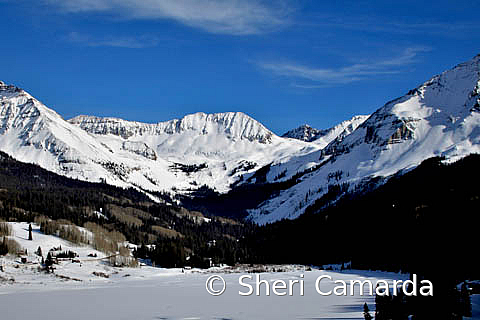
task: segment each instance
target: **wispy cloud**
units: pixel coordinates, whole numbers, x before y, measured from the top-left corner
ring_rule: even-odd
[[[289,15],[293,10],[285,0],[270,2],[262,0],[140,0],[43,0],[46,4],[55,6],[65,12],[78,13],[98,12],[111,14],[128,19],[171,19],[185,25],[204,30],[212,33],[238,35],[258,34],[276,30],[287,24],[289,20]]]
[[[257,62],[256,64],[262,69],[276,76],[288,78],[294,80],[293,86],[302,88],[311,89],[344,84],[364,80],[382,75],[396,74],[404,71],[401,67],[414,63],[419,52],[429,51],[430,49],[426,47],[412,47],[404,50],[400,55],[387,59],[370,62],[362,62],[339,68],[316,68],[296,63],[286,62]],[[297,82],[302,80],[302,84]]]
[[[297,24],[313,28],[340,30],[344,29],[361,32],[383,33],[396,34],[408,34],[437,35],[453,37],[457,37],[468,36],[468,32],[476,31],[480,31],[480,23],[477,21],[454,21],[432,20],[429,21],[412,19],[408,20],[390,19],[386,20],[383,16],[357,16],[333,15],[323,14],[311,17],[303,21],[298,21]]]
[[[108,47],[131,48],[135,49],[140,48],[144,48],[153,47],[159,44],[160,40],[153,36],[149,36],[129,37],[107,36],[100,38],[96,38],[89,35],[84,34],[76,32],[72,32],[67,35],[67,40],[73,43],[76,43],[92,47]]]

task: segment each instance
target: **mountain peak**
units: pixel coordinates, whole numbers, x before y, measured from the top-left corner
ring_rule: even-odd
[[[3,95],[7,92],[24,92],[23,90],[13,85],[7,85],[5,82],[1,81],[0,82],[0,94]]]
[[[368,118],[368,115],[357,115],[348,120],[346,120],[330,128],[321,130],[313,128],[309,125],[305,124],[295,129],[289,131],[285,133],[282,137],[292,138],[303,141],[308,142],[313,142],[318,145],[325,146],[333,140],[338,138],[342,139],[346,136],[352,132]]]
[[[42,110],[40,102],[21,89],[12,85],[8,85],[3,82],[0,82],[0,134],[11,128],[21,127],[27,125],[27,122],[31,127],[35,122],[37,126],[43,125],[43,121],[40,116]]]
[[[287,138],[291,138],[303,141],[310,142],[318,138],[323,132],[323,130],[319,130],[314,128],[307,124],[304,124],[296,128],[288,131],[282,135],[282,137]]]

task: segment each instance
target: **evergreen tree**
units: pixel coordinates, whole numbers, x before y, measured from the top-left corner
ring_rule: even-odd
[[[52,256],[50,252],[47,255],[47,257],[45,261],[44,262],[46,267],[48,268],[52,266],[54,262]]]
[[[8,248],[6,242],[6,236],[4,236],[3,239],[2,243],[0,245],[0,256],[2,255],[6,255],[8,252]]]
[[[368,320],[372,320],[374,318],[370,315],[369,310],[367,303],[365,303],[363,307],[363,309],[364,319]]]

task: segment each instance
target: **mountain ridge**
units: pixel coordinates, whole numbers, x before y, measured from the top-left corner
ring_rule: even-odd
[[[79,115],[67,121],[78,126],[90,133],[103,134],[111,134],[118,135],[125,139],[133,135],[141,135],[148,134],[152,135],[167,134],[178,134],[187,131],[198,131],[202,134],[208,134],[210,130],[214,130],[228,134],[233,138],[241,139],[245,139],[262,143],[271,143],[271,139],[274,134],[259,122],[242,112],[227,112],[208,114],[201,112],[187,115],[179,119],[175,119],[151,124],[125,120],[113,117],[102,117]],[[217,128],[213,127],[217,123]]]

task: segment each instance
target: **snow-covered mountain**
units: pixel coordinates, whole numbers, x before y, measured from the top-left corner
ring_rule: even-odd
[[[97,181],[102,177],[112,183],[115,175],[106,173],[106,167],[111,160],[111,153],[108,148],[97,141],[94,137],[83,130],[70,124],[54,111],[50,109],[21,89],[0,82],[0,149],[21,161],[35,163],[49,170],[76,178]]]
[[[23,90],[1,82],[0,87],[0,149],[21,161],[35,163],[51,171],[71,177],[91,181],[101,181],[124,187],[133,186],[141,189],[155,191],[186,192],[204,185],[223,192],[244,173],[253,171],[275,160],[293,154],[302,155],[318,150],[318,146],[296,140],[280,138],[254,119],[240,112],[232,112],[213,114],[198,113],[186,116],[181,119],[151,124],[127,121],[119,119],[82,116],[66,121],[59,115]]]
[[[425,159],[435,156],[443,156],[450,162],[480,150],[480,55],[435,77],[398,99],[389,102],[370,116],[357,116],[327,130],[316,130],[305,126],[291,132],[284,138],[277,136],[257,121],[239,111],[214,114],[196,113],[183,118],[152,124],[128,121],[120,119],[79,116],[67,121],[23,90],[0,82],[0,149],[21,161],[35,163],[48,170],[71,177],[91,181],[100,181],[124,187],[132,186],[146,191],[165,191],[173,193],[187,193],[205,185],[222,192],[228,191],[233,183],[256,183],[256,171],[262,167],[262,182],[281,182],[295,177],[295,184],[249,212],[249,218],[261,224],[285,218],[293,219],[302,214],[306,208],[324,195],[333,184],[356,189],[374,177],[386,178],[400,171],[415,167]]]
[[[402,97],[389,102],[375,112],[348,136],[339,135],[321,150],[305,155],[291,157],[288,161],[280,161],[271,166],[267,176],[267,181],[273,181],[276,177],[278,181],[286,180],[303,171],[304,173],[297,184],[262,204],[256,209],[250,211],[250,218],[259,223],[266,223],[285,218],[293,219],[302,214],[306,208],[324,195],[332,185],[343,185],[341,192],[355,188],[375,177],[388,177],[400,171],[411,169],[429,157],[442,156],[448,161],[453,161],[472,153],[480,153],[480,54],[471,60],[434,77]]]
[[[282,135],[282,137],[291,138],[303,141],[314,142],[322,147],[326,146],[326,145],[339,136],[343,136],[344,137],[352,132],[370,116],[366,115],[359,115],[352,118],[353,119],[346,120],[337,125],[328,129],[321,130],[313,128],[307,124],[305,124],[297,128],[291,130]]]

